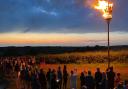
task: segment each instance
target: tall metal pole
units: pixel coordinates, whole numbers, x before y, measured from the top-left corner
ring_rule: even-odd
[[[108,32],[108,68],[110,68],[110,42],[109,33],[110,21],[112,19],[107,19]]]

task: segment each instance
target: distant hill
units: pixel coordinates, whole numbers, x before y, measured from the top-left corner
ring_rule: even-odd
[[[56,54],[70,52],[79,52],[94,51],[102,51],[107,50],[107,47],[105,46],[99,46],[97,45],[93,47],[89,46],[81,47],[69,47],[53,46],[43,46],[33,47],[29,46],[21,47],[16,47],[12,46],[8,47],[0,47],[0,56],[15,56],[30,55],[35,55],[44,53],[45,54]],[[119,46],[111,46],[110,49],[113,50],[128,50],[128,45],[123,45]]]

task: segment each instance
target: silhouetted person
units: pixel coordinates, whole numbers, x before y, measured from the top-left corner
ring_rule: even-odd
[[[47,87],[46,79],[43,69],[41,69],[39,75],[39,80],[41,88],[42,89],[46,89]]]
[[[51,78],[52,76],[51,69],[49,69],[46,75],[48,84],[48,89],[51,89]]]
[[[102,80],[101,85],[101,89],[107,89],[107,84],[106,73],[104,71],[102,74]]]
[[[94,79],[91,74],[91,71],[88,71],[88,76],[85,77],[85,84],[87,88],[88,89],[94,89],[95,84],[94,83]]]
[[[71,70],[70,82],[70,88],[72,89],[76,89],[77,85],[77,75],[72,71]]]
[[[113,67],[110,67],[109,71],[107,72],[108,84],[108,89],[114,89],[114,82],[115,76],[115,72],[113,72]]]
[[[85,76],[83,72],[82,71],[80,78],[81,89],[85,84]]]
[[[121,81],[120,73],[117,73],[115,80],[115,86],[118,86],[122,80]]]
[[[38,82],[37,75],[35,71],[32,72],[31,81],[31,85],[32,89],[40,89]]]
[[[63,74],[63,89],[67,89],[67,86],[68,74],[67,70],[66,65],[64,65]]]
[[[101,85],[102,77],[102,73],[100,72],[100,68],[97,68],[97,71],[95,73],[95,79],[96,85],[96,89],[101,89]]]
[[[56,76],[57,75],[53,74],[53,77],[51,81],[51,89],[58,89],[58,85],[56,79],[57,81]]]
[[[61,89],[62,83],[62,74],[61,67],[58,67],[57,75],[59,87],[59,89]]]
[[[17,63],[16,62],[15,69],[15,70],[17,74],[20,70],[20,65]]]
[[[51,79],[53,79],[54,76],[56,76],[56,70],[54,68],[52,71],[52,75]],[[56,77],[56,78],[57,78],[58,77]]]

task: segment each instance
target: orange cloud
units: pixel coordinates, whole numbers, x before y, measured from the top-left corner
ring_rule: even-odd
[[[81,45],[90,44],[94,45],[92,44],[97,44],[97,45],[102,43],[102,45],[103,43],[104,45],[107,40],[107,34],[105,33],[93,33],[77,34],[69,34],[49,33],[44,34],[40,33],[6,33],[2,34],[1,32],[0,37],[0,44],[11,44],[9,45],[14,44],[37,44],[52,45]],[[111,36],[110,37],[112,42],[119,41],[126,41],[128,37],[128,35],[123,33],[124,34],[115,33],[111,33]]]

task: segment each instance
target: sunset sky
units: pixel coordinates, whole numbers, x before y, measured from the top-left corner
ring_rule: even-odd
[[[100,45],[107,45],[107,27],[106,23],[101,16],[101,14],[97,11],[90,7],[90,4],[94,1],[92,0],[0,0],[0,46],[84,46],[91,45],[89,46]],[[127,6],[128,0],[112,0],[114,3],[113,14],[113,18],[111,22],[110,31],[110,40],[111,45],[128,45],[128,4]]]

